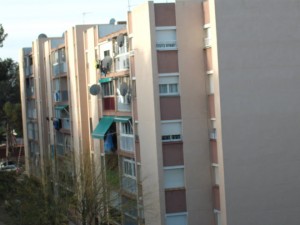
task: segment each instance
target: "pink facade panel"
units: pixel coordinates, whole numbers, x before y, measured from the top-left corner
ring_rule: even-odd
[[[180,101],[180,97],[178,96],[169,96],[167,97],[160,97],[160,106],[161,116],[161,120],[172,120],[181,119],[181,112]]]
[[[181,143],[163,143],[162,147],[163,153],[163,166],[175,166],[182,165],[184,164],[183,151],[183,144]]]
[[[210,118],[215,118],[215,106],[214,99],[214,95],[212,94],[213,95],[209,95],[208,98],[209,102],[208,100],[209,107],[209,110]]]
[[[159,27],[160,26],[176,26],[176,21],[175,8],[175,4],[167,4],[161,3],[163,4],[156,4],[154,5],[155,15],[155,26]]]
[[[174,50],[170,50],[172,51],[158,51],[157,54],[158,72],[161,73],[168,73],[179,72],[178,61],[178,52]]]
[[[213,70],[212,59],[212,50],[211,48],[207,48],[204,50],[205,54],[206,68],[207,71],[209,71]]]
[[[209,24],[210,22],[209,6],[209,1],[204,1],[203,4],[204,21],[204,24]]]
[[[214,209],[220,210],[220,195],[219,186],[214,186],[213,189],[213,199]]]
[[[187,209],[186,204],[186,194],[184,189],[179,189],[181,190],[166,190],[165,193],[166,211],[166,213],[171,213],[186,212]]]
[[[210,144],[211,158],[212,163],[216,163],[217,165],[218,161],[218,157],[217,148],[217,144],[216,140],[210,140]]]
[[[127,16],[128,22],[128,33],[131,34],[132,32],[132,16],[131,12],[128,12],[128,18]]]

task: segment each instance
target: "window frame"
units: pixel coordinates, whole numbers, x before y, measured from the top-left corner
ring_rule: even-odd
[[[123,157],[122,160],[122,175],[129,178],[136,180],[136,172],[135,161],[131,159]]]
[[[159,80],[158,91],[160,96],[176,96],[180,95],[180,93],[179,86],[180,88],[179,81],[179,73],[167,73],[163,74],[159,74]],[[173,88],[172,85],[176,85],[176,91],[172,91]],[[166,92],[162,92],[162,87],[164,87],[166,88]],[[176,81],[172,81],[173,78]]]
[[[185,168],[182,164],[181,166],[170,166],[162,168],[164,169],[164,188],[167,189],[172,189],[185,188]],[[166,178],[168,174],[167,175],[167,171],[174,171],[176,170],[180,170],[180,176],[182,173],[182,177],[180,177],[180,182],[182,182],[182,185],[177,185],[173,186],[167,185],[167,181]],[[179,178],[178,177],[176,182],[178,182]],[[172,175],[174,175],[173,173]]]
[[[188,223],[188,213],[186,212],[180,212],[178,213],[173,213],[165,214],[165,224],[168,225],[169,225],[168,221],[167,220],[168,217],[173,217],[184,216],[185,218],[185,224],[181,224],[183,225],[187,225]]]
[[[161,123],[161,141],[164,142],[171,142],[182,141],[182,120],[162,120]],[[165,124],[179,124],[180,128],[180,133],[164,134],[162,126]]]
[[[114,85],[113,81],[108,81],[110,82],[101,83],[102,95],[104,97],[113,97],[114,95]]]

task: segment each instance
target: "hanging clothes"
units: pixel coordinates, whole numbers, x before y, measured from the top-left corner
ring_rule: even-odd
[[[114,143],[113,140],[113,134],[109,132],[109,133],[106,134],[106,137],[104,143],[104,150],[106,153],[111,152],[115,149]]]

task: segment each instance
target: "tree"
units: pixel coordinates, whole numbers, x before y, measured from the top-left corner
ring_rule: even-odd
[[[7,36],[7,34],[6,34],[2,25],[1,23],[0,26],[0,47],[3,47],[3,42]]]
[[[112,224],[113,221],[121,221],[121,215],[118,209],[121,207],[120,202],[120,182],[118,168],[118,158],[116,154],[110,156],[106,163],[106,167],[103,166],[99,167],[95,167],[92,162],[90,158],[89,154],[83,154],[83,166],[78,177],[79,177],[79,181],[77,193],[74,195],[73,208],[77,216],[77,220],[81,221],[83,225],[91,225],[95,220],[101,222],[101,224]],[[110,209],[114,208],[114,210]]]
[[[26,225],[58,225],[67,224],[67,210],[71,201],[63,195],[58,196],[52,188],[51,184],[42,184],[41,181],[34,177],[22,176],[23,177],[17,176],[11,172],[0,172],[0,181],[9,181],[9,183],[0,184],[0,190],[3,190],[3,199],[7,201],[6,209],[11,218],[5,223],[13,225],[17,224]]]
[[[73,182],[74,188],[70,188],[67,183],[61,182],[55,169],[51,163],[48,163],[45,171],[45,177],[42,182],[32,177],[25,177],[14,184],[13,188],[9,195],[5,196],[9,203],[8,211],[12,218],[12,224],[33,225],[43,224],[44,225],[61,225],[70,220],[83,225],[90,225],[95,224],[100,225],[109,225],[117,223],[121,224],[124,216],[124,212],[137,217],[137,204],[136,199],[123,198],[121,193],[125,191],[121,187],[118,155],[115,153],[107,154],[103,165],[98,167],[94,165],[90,158],[89,152],[82,155],[80,172],[77,175],[77,182]],[[4,190],[10,190],[7,186]],[[63,176],[66,181],[67,176]]]
[[[1,92],[0,99],[0,142],[5,140],[6,134],[9,140],[14,129],[21,137],[22,133],[22,121],[21,116],[20,93],[20,89],[18,71],[18,64],[11,59],[6,59],[4,60],[0,59],[0,88]]]

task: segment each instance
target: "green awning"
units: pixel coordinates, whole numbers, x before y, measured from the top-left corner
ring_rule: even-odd
[[[104,139],[104,137],[106,133],[114,121],[114,117],[107,116],[100,118],[100,121],[92,133],[92,137],[96,139]]]
[[[55,110],[63,110],[67,108],[69,106],[67,105],[57,105],[56,107],[55,105]]]
[[[112,78],[103,78],[98,81],[101,83],[106,83],[112,81]]]
[[[117,116],[119,117],[115,117],[114,120],[116,122],[120,122],[124,123],[128,122],[131,118],[132,117],[124,116]]]

